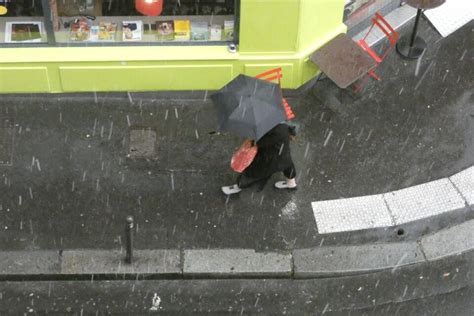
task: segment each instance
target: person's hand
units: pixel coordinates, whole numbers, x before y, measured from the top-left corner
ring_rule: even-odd
[[[296,126],[289,126],[289,130],[290,136],[294,136],[293,137],[297,135]]]

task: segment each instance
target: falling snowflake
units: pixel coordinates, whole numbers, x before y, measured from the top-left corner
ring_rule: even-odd
[[[152,299],[152,308],[151,306],[150,311],[156,311],[162,308],[160,306],[161,302],[161,298],[156,294],[158,293],[154,293],[154,295]]]

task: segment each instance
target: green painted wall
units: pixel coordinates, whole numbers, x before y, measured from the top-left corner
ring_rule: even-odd
[[[282,52],[295,52],[297,43],[299,22],[300,0],[241,0],[240,48],[241,54],[252,53],[272,54]]]
[[[10,65],[7,67],[0,66],[0,92],[49,92],[51,89],[47,67],[43,66],[36,67],[34,66]]]
[[[329,40],[328,37],[333,38],[334,36],[334,32],[339,33],[346,30],[342,23],[343,19],[343,10],[345,0],[300,0],[299,11],[298,30],[297,32],[298,36],[296,45],[297,51],[301,52],[316,45],[320,46]]]
[[[220,87],[224,85],[233,78],[233,68],[231,64],[220,64],[214,63],[209,65],[201,63],[193,65],[179,65],[171,63],[166,65],[151,65],[144,63],[124,66],[118,65],[85,66],[81,65],[73,66],[59,66],[62,90],[67,92],[82,91],[119,91],[126,87],[128,91],[157,90],[187,90],[191,88],[194,90],[205,90],[209,87]]]
[[[308,60],[308,56],[338,34],[347,30],[342,22],[344,0],[241,0],[240,42],[237,53],[230,53],[225,46],[171,46],[85,47],[11,48],[0,48],[0,93],[31,92],[137,91],[170,90],[216,90],[240,73],[254,75],[273,68],[282,67],[283,71],[282,88],[297,88],[318,74],[318,68]]]

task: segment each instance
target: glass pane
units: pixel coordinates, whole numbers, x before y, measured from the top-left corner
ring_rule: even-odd
[[[43,10],[40,0],[0,0],[0,43],[36,43],[47,42],[47,37],[43,21]]]
[[[233,40],[234,22],[235,0],[50,0],[57,43],[160,43],[193,42],[198,44],[208,41],[216,41],[223,42]]]

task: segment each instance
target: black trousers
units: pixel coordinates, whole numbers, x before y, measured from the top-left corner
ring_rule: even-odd
[[[290,167],[283,170],[283,174],[284,174],[286,178],[291,179],[295,178],[296,176],[296,170],[293,163],[292,163]]]

